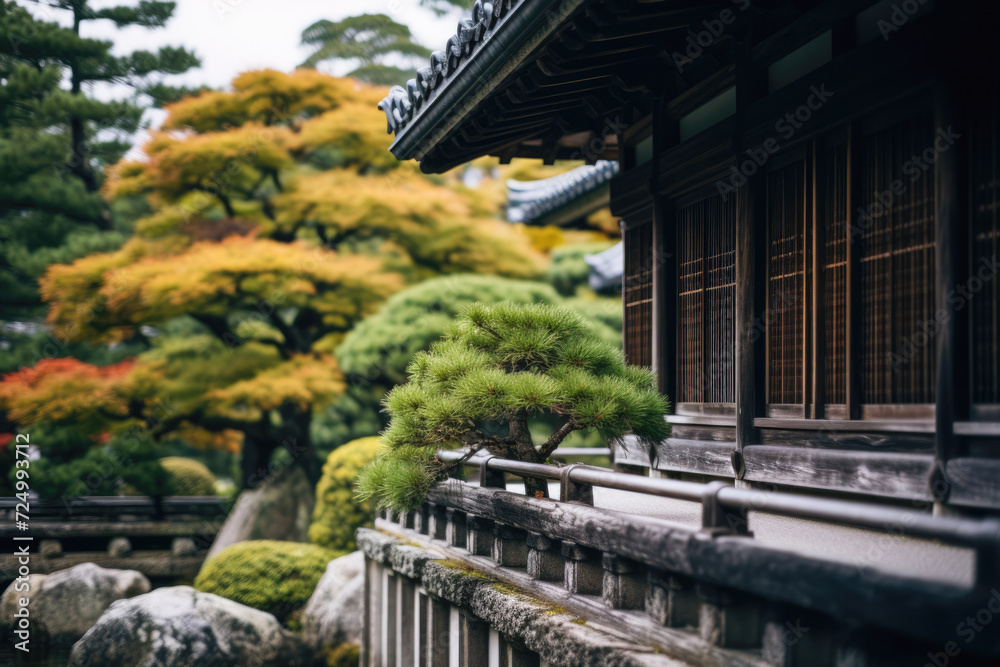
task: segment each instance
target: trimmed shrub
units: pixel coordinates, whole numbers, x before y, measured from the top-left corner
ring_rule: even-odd
[[[211,496],[216,495],[215,485],[216,479],[209,469],[202,463],[192,459],[181,457],[167,457],[160,459],[160,464],[168,473],[171,480],[174,494],[184,496]]]
[[[222,596],[248,606],[273,614],[280,622],[285,623],[306,604],[323,574],[329,561],[344,554],[310,544],[269,540],[255,540],[236,543],[224,549],[204,564],[193,585],[197,590]]]
[[[324,465],[321,479],[316,487],[316,501],[308,534],[311,542],[325,548],[350,552],[356,550],[355,534],[358,527],[371,525],[374,519],[374,510],[370,503],[361,503],[354,498],[354,480],[359,470],[373,459],[380,445],[380,438],[376,436],[358,439],[343,445],[332,452]]]

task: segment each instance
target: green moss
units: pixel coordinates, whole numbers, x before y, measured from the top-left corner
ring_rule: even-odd
[[[324,657],[326,667],[356,667],[359,663],[360,654],[358,645],[344,643],[327,650]]]
[[[184,496],[211,496],[216,495],[215,485],[216,481],[215,477],[205,465],[198,461],[182,457],[168,457],[160,459],[160,464],[167,472],[171,481],[174,494]]]
[[[587,619],[583,617],[576,617],[578,618],[574,618],[569,622],[571,622],[578,625],[584,625],[587,623]]]
[[[307,601],[316,587],[329,561],[344,554],[314,545],[270,540],[242,541],[223,550],[204,564],[194,583],[194,587],[198,590],[219,595],[254,608],[271,613],[283,623],[289,620]]]
[[[374,511],[370,503],[359,503],[354,496],[354,480],[359,470],[373,458],[380,445],[379,437],[368,437],[352,441],[334,450],[329,456],[323,468],[322,476],[316,488],[316,501],[308,534],[311,542],[325,548],[348,551],[356,550],[355,534],[358,527],[371,526],[374,520]]]

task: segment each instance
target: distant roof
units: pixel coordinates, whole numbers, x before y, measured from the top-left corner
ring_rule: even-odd
[[[553,177],[532,181],[507,180],[508,203],[507,208],[507,218],[509,222],[542,225],[563,225],[586,216],[608,205],[609,201],[609,182],[618,171],[618,162],[601,160],[593,165],[585,165]]]
[[[588,280],[590,286],[594,291],[599,291],[620,285],[624,271],[624,245],[622,241],[598,254],[584,256],[584,261],[590,266],[591,270]]]

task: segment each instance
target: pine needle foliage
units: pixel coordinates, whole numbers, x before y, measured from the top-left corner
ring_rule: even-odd
[[[447,476],[458,463],[444,464],[435,457],[437,449],[467,447],[466,459],[483,449],[498,456],[529,462],[544,462],[571,431],[594,429],[610,442],[623,445],[626,434],[635,435],[646,447],[669,436],[669,427],[663,417],[670,405],[658,391],[651,370],[627,364],[621,352],[598,336],[576,312],[553,305],[501,303],[477,303],[466,308],[440,342],[414,356],[407,370],[410,381],[393,389],[385,398],[385,407],[392,420],[382,436],[387,449],[358,475],[358,498],[405,512],[415,508],[434,484]],[[534,446],[528,426],[530,418],[544,413],[556,416],[560,426],[541,446]],[[526,493],[546,495],[545,483],[525,478]]]

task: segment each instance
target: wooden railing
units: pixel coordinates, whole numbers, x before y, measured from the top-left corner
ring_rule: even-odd
[[[447,556],[555,602],[574,613],[618,627],[638,642],[659,647],[674,657],[702,664],[844,665],[881,663],[907,655],[915,662],[960,640],[963,653],[1000,658],[1000,632],[979,632],[966,644],[955,631],[982,610],[1000,604],[1000,521],[992,517],[980,520],[934,516],[917,510],[785,493],[738,489],[721,482],[703,483],[647,478],[578,464],[560,468],[484,456],[471,459],[465,465],[479,468],[479,485],[451,480],[434,488],[418,511],[403,515],[384,514],[376,526],[440,550]],[[883,532],[973,550],[976,572],[969,586],[894,573],[891,568],[862,568],[761,543],[749,532],[753,512]],[[592,506],[594,486],[701,504],[700,527]],[[559,481],[560,500],[530,498],[505,490],[505,474]],[[459,460],[461,452],[440,452],[441,460]]]

